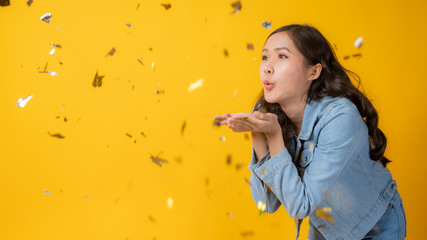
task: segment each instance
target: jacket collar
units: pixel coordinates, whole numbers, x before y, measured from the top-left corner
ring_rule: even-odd
[[[318,115],[322,108],[323,103],[322,105],[323,100],[320,102],[312,100],[309,100],[306,104],[304,111],[304,113],[302,125],[298,138],[302,140],[308,140],[313,130],[315,124],[318,117]]]

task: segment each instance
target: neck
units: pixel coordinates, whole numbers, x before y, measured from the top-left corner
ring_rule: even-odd
[[[304,114],[304,110],[306,105],[307,96],[303,97],[303,98],[292,101],[291,101],[284,103],[280,103],[282,109],[286,114],[292,122],[296,128],[295,131],[298,136],[301,129]]]

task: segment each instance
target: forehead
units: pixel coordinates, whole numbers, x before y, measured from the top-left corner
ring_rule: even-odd
[[[295,52],[297,50],[293,42],[289,36],[287,32],[280,32],[274,34],[268,38],[265,44],[264,49],[270,50],[274,50],[276,48],[283,47],[287,47],[291,52]]]

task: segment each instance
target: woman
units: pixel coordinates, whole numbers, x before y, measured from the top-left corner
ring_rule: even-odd
[[[317,29],[311,26],[293,24],[276,29],[267,39],[262,54],[262,61],[259,72],[263,85],[263,89],[252,114],[247,113],[224,114],[213,119],[237,132],[251,132],[253,147],[252,160],[248,168],[252,171],[250,182],[253,199],[266,204],[265,212],[274,213],[282,203],[289,215],[297,221],[297,239],[302,219],[309,217],[309,239],[404,239],[406,235],[406,220],[401,198],[397,190],[397,186],[386,166],[389,161],[384,155],[386,144],[386,137],[378,127],[378,115],[368,98],[352,84],[350,77],[358,76],[340,65],[330,44]]]

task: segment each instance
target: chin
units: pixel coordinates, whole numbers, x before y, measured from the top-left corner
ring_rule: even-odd
[[[266,102],[271,104],[276,103],[277,103],[277,100],[271,97],[269,97],[265,95],[264,94],[264,98]]]

